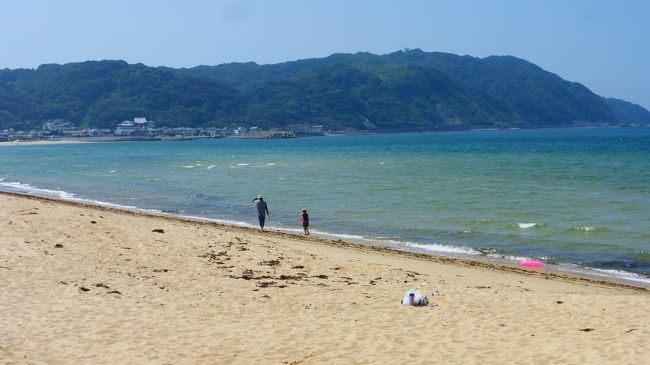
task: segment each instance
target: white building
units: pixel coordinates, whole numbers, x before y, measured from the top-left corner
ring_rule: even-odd
[[[131,121],[124,121],[118,124],[115,130],[115,134],[118,135],[142,134],[145,131],[149,129],[153,129],[155,125],[155,121],[149,121],[143,117],[138,117]]]
[[[135,117],[133,123],[137,128],[141,129],[154,128],[155,126],[155,122],[153,121],[149,121],[144,117]]]
[[[61,119],[57,119],[53,120],[49,120],[43,124],[43,131],[48,131],[52,133],[61,133],[65,131],[73,130],[76,128],[75,125],[70,122],[67,122]]]

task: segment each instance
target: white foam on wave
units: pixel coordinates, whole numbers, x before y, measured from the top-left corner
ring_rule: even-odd
[[[650,284],[650,278],[643,277],[635,273],[618,270],[607,269],[587,268],[591,271],[595,272],[596,275],[601,275],[605,277],[611,277],[620,278],[625,280],[643,283]]]
[[[239,163],[235,165],[237,166],[241,166],[241,167],[245,166],[249,166],[252,164],[248,163]]]
[[[84,203],[89,203],[95,205],[111,208],[145,212],[158,213],[160,212],[160,210],[139,208],[135,206],[124,205],[95,200],[87,199],[75,198],[70,199],[66,199],[72,201]]]
[[[457,246],[434,243],[422,243],[409,241],[405,241],[400,237],[389,238],[385,237],[372,237],[348,234],[321,232],[312,230],[312,232],[321,236],[359,242],[407,251],[413,251],[435,253],[445,255],[469,255],[474,256],[479,255],[482,253],[472,248],[461,246]]]
[[[204,222],[208,222],[221,224],[239,226],[243,227],[254,228],[255,226],[249,223],[243,221],[227,220],[226,219],[210,218],[199,216],[178,214],[168,213],[164,213],[162,214],[174,217],[179,217],[192,220]]]
[[[269,166],[273,166],[276,164],[274,163],[268,163],[265,165]]]
[[[320,236],[335,239],[340,239],[354,241],[363,241],[367,238],[361,235],[357,235],[341,233],[334,233],[323,231],[321,231],[310,229],[310,232]],[[302,232],[302,230],[298,229],[297,230],[297,231]]]
[[[599,278],[610,281],[617,280],[624,282],[640,284],[646,286],[650,285],[650,278],[631,272],[621,270],[607,269],[603,269],[579,266],[575,264],[563,263],[558,264],[547,264],[547,269],[555,270],[568,273],[584,276]],[[509,255],[501,255],[496,253],[494,254],[488,254],[487,256],[494,259],[503,260],[514,263],[519,263],[528,260],[547,260],[549,257],[538,257],[534,258],[521,256]]]
[[[583,226],[578,226],[570,229],[569,231],[573,232],[592,233],[601,232],[605,232],[609,230],[605,227],[601,227]]]
[[[184,165],[181,167],[186,168],[193,168],[197,166],[193,165]]]
[[[538,226],[538,223],[517,223],[518,227],[522,229],[528,229],[533,228]]]
[[[425,244],[410,242],[403,242],[402,245],[420,250],[431,252],[444,254],[465,255],[471,255],[473,256],[482,254],[480,252],[474,249],[468,247],[460,246],[456,246],[440,244]],[[398,244],[398,242],[394,242]]]
[[[144,212],[159,213],[161,210],[139,208],[135,206],[124,205],[106,202],[97,200],[81,198],[77,198],[74,193],[72,193],[60,190],[48,189],[35,187],[29,184],[17,182],[5,182],[1,179],[0,184],[0,188],[4,187],[6,189],[0,189],[6,191],[46,197],[52,197],[68,201],[72,201],[82,203],[87,203],[100,206],[118,209],[124,209]]]
[[[210,165],[205,168],[209,170],[214,168],[215,167],[217,166],[215,165]]]
[[[303,229],[293,228],[275,228],[283,232],[291,233],[296,234],[304,234],[304,233]],[[317,233],[316,231],[312,230],[309,231],[313,234]],[[271,227],[273,226],[268,226]]]
[[[396,241],[401,242],[405,239],[404,238],[399,236],[379,236],[375,239],[388,241],[392,240]]]
[[[32,186],[28,184],[17,182],[5,182],[4,179],[0,182],[0,186],[6,187],[10,191],[15,192],[19,192],[36,195],[42,195],[52,197],[56,197],[69,200],[73,198],[75,194],[59,190],[47,189],[39,188]]]
[[[558,267],[560,271],[562,271],[577,274],[581,274],[610,280],[615,279],[621,280],[633,283],[642,284],[645,286],[650,286],[650,278],[631,272],[621,270],[609,269],[604,269],[588,267],[583,267],[573,264],[559,264]]]
[[[631,272],[621,270],[607,269],[602,269],[590,267],[579,266],[575,264],[563,263],[558,264],[547,264],[547,269],[555,270],[582,276],[601,278],[608,281],[617,280],[630,283],[642,284],[646,286],[650,285],[650,278]],[[508,262],[517,263],[528,260],[547,260],[549,257],[538,257],[534,258],[521,256],[509,255],[503,255],[495,253],[493,254],[488,254],[487,257],[499,260],[504,260]]]
[[[480,233],[480,231],[479,230],[471,229],[464,229],[457,232],[455,233],[460,235],[475,234]]]
[[[529,257],[510,255],[506,255],[495,253],[491,253],[486,256],[489,257],[504,260],[514,262],[519,262],[523,261],[532,260],[533,259]]]

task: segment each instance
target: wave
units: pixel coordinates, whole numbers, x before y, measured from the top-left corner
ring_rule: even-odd
[[[472,248],[461,246],[457,246],[441,244],[434,243],[432,244],[426,244],[408,242],[404,244],[408,247],[417,248],[426,251],[435,253],[448,254],[454,254],[469,255],[476,256],[481,254],[480,252]]]
[[[0,182],[0,190],[31,195],[57,198],[63,200],[84,203],[88,203],[105,207],[120,209],[126,209],[144,212],[159,213],[162,211],[155,209],[146,209],[133,206],[112,203],[96,200],[76,197],[76,194],[61,190],[48,189],[35,187],[29,184],[17,182],[5,182],[3,178]]]
[[[227,225],[231,225],[243,227],[254,228],[258,226],[244,221],[228,220],[226,219],[210,218],[199,216],[170,213],[167,213],[166,215],[183,218],[190,219],[195,221],[216,223],[221,224]],[[267,228],[273,228],[275,227],[269,226]]]
[[[630,282],[646,284],[646,285],[650,284],[650,278],[631,272],[622,270],[597,268],[586,266],[580,266],[573,264],[558,264],[557,266],[560,271],[581,275],[585,275],[609,280],[616,279]]]
[[[567,231],[567,232],[572,233],[593,233],[608,232],[609,230],[605,227],[601,227],[581,226],[576,226],[578,227],[573,227],[568,230]]]
[[[537,223],[516,223],[517,227],[518,227],[522,229],[529,229],[539,227],[539,224]]]
[[[334,233],[312,229],[311,233],[318,236],[333,239],[338,239],[377,246],[396,249],[404,251],[433,253],[443,255],[460,255],[465,256],[469,255],[473,256],[482,255],[480,251],[468,247],[434,243],[425,243],[409,241],[405,241],[404,238],[398,236],[394,237],[375,237],[342,233]],[[287,232],[293,232],[302,233],[302,229],[292,229],[280,228],[280,230]]]
[[[493,258],[504,260],[514,263],[519,263],[523,261],[531,260],[535,259],[531,257],[512,255],[502,254],[489,254],[486,256]]]
[[[650,252],[644,251],[640,251],[634,255],[637,260],[646,262],[650,262]]]
[[[464,229],[454,233],[454,236],[465,236],[475,234],[481,233],[480,232],[479,230],[471,229]]]
[[[17,182],[11,182],[13,181],[5,182],[3,177],[0,181],[0,186],[7,188],[8,191],[13,192],[26,193],[32,195],[42,195],[51,197],[55,197],[68,200],[73,199],[75,194],[60,190],[47,189],[34,187],[28,184]]]
[[[403,242],[404,240],[404,238],[399,236],[385,236],[387,237],[381,236],[379,236],[375,238],[379,240],[394,241]]]

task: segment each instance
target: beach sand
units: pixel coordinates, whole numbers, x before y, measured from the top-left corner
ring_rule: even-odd
[[[359,364],[434,363],[455,364],[647,364],[650,352],[650,290],[492,264],[396,252],[337,241],[176,219],[11,194],[0,194],[0,364]],[[408,289],[422,290],[436,307],[410,307],[399,304]],[[437,289],[442,296],[430,296]]]

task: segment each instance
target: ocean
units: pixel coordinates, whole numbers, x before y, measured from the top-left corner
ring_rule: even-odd
[[[271,228],[300,233],[300,209],[308,209],[312,234],[441,255],[481,257],[490,260],[520,261],[528,258],[540,260],[560,270],[584,272],[601,277],[650,284],[650,129],[646,128],[559,129],[390,134],[263,140],[225,138],[187,141],[129,142],[6,146],[0,147],[0,190],[65,198],[201,218],[255,227],[257,220],[252,198],[261,193],[269,205]]]

